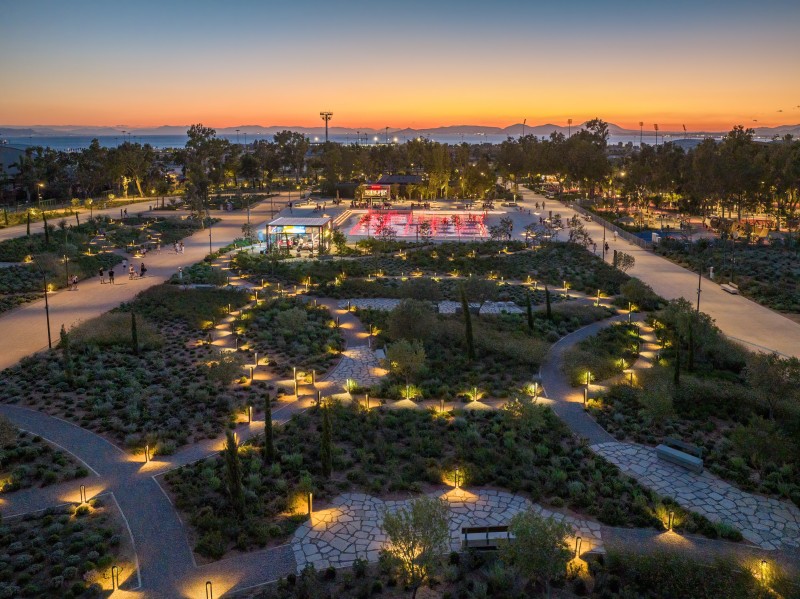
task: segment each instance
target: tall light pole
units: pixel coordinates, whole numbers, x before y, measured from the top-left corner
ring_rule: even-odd
[[[522,136],[524,139],[525,133],[525,126],[527,121],[526,117],[523,121],[522,128]]]
[[[46,273],[42,269],[42,273],[44,285],[44,293],[45,303],[46,321],[47,327],[48,345],[49,349],[52,349],[51,331],[49,313],[48,290],[48,285],[46,277]]]
[[[655,139],[656,145],[656,149],[658,146],[658,138],[659,126],[658,124],[654,124],[654,126],[656,141]]]
[[[573,119],[569,118],[571,119],[568,119],[568,138],[571,137],[571,126],[573,122]]]
[[[388,135],[388,131],[389,127],[387,125],[385,128],[385,142],[388,146],[389,140]]]
[[[209,253],[210,255],[213,253],[212,244],[212,240],[211,225],[210,223],[208,228],[209,238]]]
[[[240,129],[235,129],[237,136],[237,145],[240,145],[239,135]]]
[[[643,144],[643,128],[644,122],[642,121],[639,122],[640,128],[640,149]]]
[[[321,117],[325,122],[325,140],[326,144],[329,140],[328,131],[328,124],[332,117],[333,113],[329,111],[324,111],[319,113]]]

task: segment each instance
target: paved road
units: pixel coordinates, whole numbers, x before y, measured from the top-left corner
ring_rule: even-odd
[[[168,248],[163,248],[159,254],[151,252],[143,260],[147,267],[147,277],[139,280],[129,280],[120,267],[116,269],[116,285],[101,284],[98,277],[94,277],[81,282],[77,291],[63,290],[49,294],[51,336],[54,344],[58,342],[58,335],[62,324],[69,328],[78,323],[98,316],[126,301],[130,300],[141,291],[166,281],[181,267],[186,267],[202,260],[209,253],[209,232],[207,228],[184,240],[185,254],[176,254]],[[3,333],[4,346],[0,358],[0,370],[17,363],[21,358],[46,348],[48,341],[44,299],[24,305],[0,316],[0,329]],[[211,227],[211,245],[215,251],[242,235],[241,227],[247,220],[246,212],[214,213],[221,221]],[[270,214],[270,202],[266,200],[251,208],[251,222],[256,223],[267,219]],[[283,196],[272,199],[276,207],[282,206],[288,196]]]
[[[752,348],[778,352],[787,356],[800,357],[800,324],[743,297],[729,294],[721,289],[716,283],[704,278],[701,287],[701,310],[709,314],[724,333],[730,338],[744,343]],[[668,299],[683,297],[695,304],[697,300],[698,275],[655,254],[625,241],[620,238],[615,242],[610,234],[606,238],[610,246],[610,251],[606,257],[610,262],[614,250],[623,251],[636,257],[636,265],[629,273],[648,284],[660,295]],[[534,211],[533,202],[546,202],[546,210],[561,214],[565,221],[576,213],[562,203],[544,197],[531,191],[520,188],[523,206]],[[585,223],[600,252],[604,229],[594,222]],[[534,217],[512,212],[515,223],[514,229],[520,236],[524,225],[530,223]],[[566,239],[569,231],[565,230],[559,233],[562,239]]]

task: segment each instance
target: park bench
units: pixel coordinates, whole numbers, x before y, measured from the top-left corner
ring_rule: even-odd
[[[465,549],[471,548],[481,550],[488,550],[497,549],[499,541],[512,538],[509,532],[509,526],[487,526],[483,527],[462,527],[461,531],[462,535],[462,548]]]
[[[734,295],[738,295],[739,293],[739,289],[737,285],[731,282],[730,282],[726,284],[721,284],[720,287],[725,291],[729,293]]]
[[[703,471],[702,449],[675,439],[670,438],[666,438],[663,443],[656,447],[656,453],[658,458],[680,466],[699,474]]]

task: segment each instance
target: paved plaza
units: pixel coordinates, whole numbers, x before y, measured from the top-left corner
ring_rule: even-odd
[[[384,515],[408,506],[410,500],[385,501],[365,494],[349,493],[338,496],[329,507],[314,512],[310,522],[303,523],[295,533],[291,544],[299,572],[310,563],[318,570],[329,567],[350,567],[357,558],[376,562],[380,551],[388,541],[381,527]],[[601,526],[597,522],[579,519],[548,510],[520,496],[502,491],[483,489],[477,491],[454,489],[447,492],[431,493],[431,497],[440,498],[448,504],[450,514],[451,550],[460,550],[462,541],[462,527],[506,526],[515,514],[531,509],[539,515],[568,523],[572,527],[574,535],[581,537],[581,554],[591,551],[603,552]]]

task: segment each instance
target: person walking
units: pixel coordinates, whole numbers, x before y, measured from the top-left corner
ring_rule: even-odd
[[[113,268],[114,267],[110,268],[108,272],[109,278],[109,283],[113,285],[114,283],[114,272]]]
[[[105,277],[104,268],[100,266],[99,273],[101,284],[105,284]]]
[[[78,288],[78,276],[73,274],[71,284],[72,282],[72,290],[77,292]]]
[[[180,245],[180,253],[183,254],[184,254],[185,248],[184,244],[181,240]]]
[[[123,272],[127,269],[128,265],[128,260],[123,258],[122,265]]]
[[[128,271],[129,275],[129,280],[133,280],[135,278],[136,272],[132,263],[129,267]]]
[[[142,278],[144,277],[147,269],[146,268],[144,263],[142,262],[140,265],[139,277]]]

